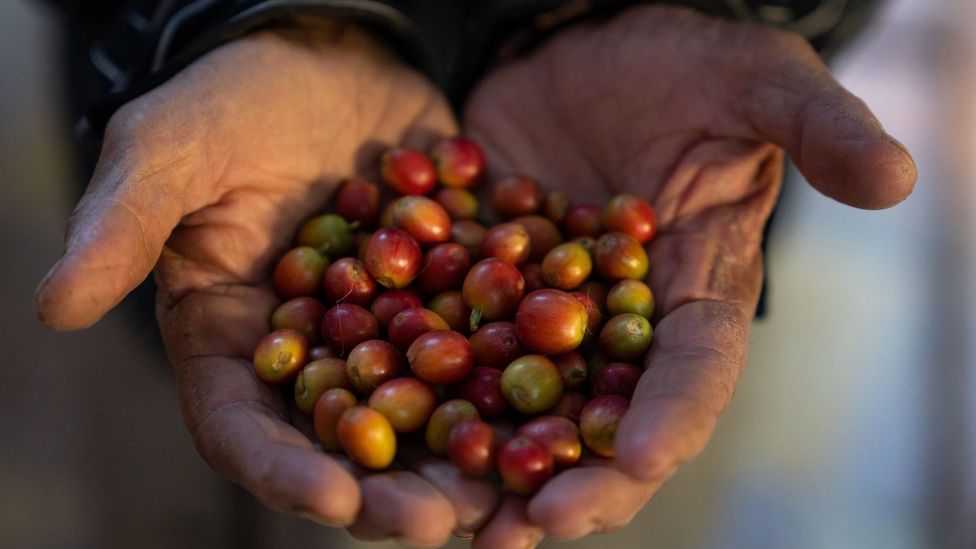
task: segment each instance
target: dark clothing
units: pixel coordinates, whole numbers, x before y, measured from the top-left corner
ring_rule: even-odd
[[[210,49],[239,35],[294,15],[317,15],[346,19],[375,28],[386,34],[404,57],[438,84],[458,108],[475,81],[494,61],[499,43],[515,43],[522,49],[530,48],[554,30],[583,18],[603,16],[640,2],[623,0],[442,0],[436,1],[404,0],[111,0],[100,2],[61,0],[73,20],[74,51],[84,55],[78,78],[89,107],[80,129],[85,136],[98,138],[112,112],[125,102],[147,91]],[[800,33],[823,55],[829,55],[863,24],[877,0],[687,0],[664,2],[692,7],[713,15],[765,23]]]

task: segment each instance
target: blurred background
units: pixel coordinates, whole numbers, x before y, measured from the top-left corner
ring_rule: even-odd
[[[820,197],[793,174],[787,186],[770,247],[769,317],[754,324],[747,372],[710,445],[699,458],[682,468],[625,530],[580,541],[545,545],[580,549],[598,547],[707,549],[976,548],[976,255],[976,4],[971,0],[892,0],[834,63],[838,78],[869,104],[889,130],[915,154],[921,178],[909,201],[888,212],[859,212]],[[33,313],[32,290],[61,251],[64,222],[76,197],[69,122],[64,114],[64,76],[59,73],[56,13],[37,2],[2,0],[0,8],[0,240],[7,258],[0,272],[0,349],[4,349],[0,404],[0,548],[338,547],[392,546],[357,542],[344,533],[263,510],[251,497],[221,480],[198,458],[182,425],[171,372],[158,352],[153,326],[119,310],[83,334],[54,334],[42,327]]]

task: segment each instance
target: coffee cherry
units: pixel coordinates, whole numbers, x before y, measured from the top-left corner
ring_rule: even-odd
[[[379,187],[372,183],[361,178],[354,177],[345,181],[337,192],[333,201],[337,214],[350,222],[356,222],[365,227],[372,227],[377,219],[379,211]]]
[[[431,151],[431,157],[436,165],[438,178],[445,186],[452,187],[472,188],[480,182],[485,168],[485,160],[481,148],[472,140],[462,137],[445,138],[435,144]]]
[[[423,292],[430,294],[436,294],[447,291],[460,289],[465,277],[471,266],[471,256],[464,247],[456,243],[443,243],[430,248],[424,256],[423,266],[416,279],[417,287]]]
[[[424,427],[437,405],[437,399],[434,393],[427,384],[414,378],[402,377],[387,381],[378,387],[371,393],[368,403],[369,407],[383,414],[388,420],[396,432],[401,433],[414,432]]]
[[[480,419],[477,409],[469,402],[459,399],[452,399],[443,403],[435,409],[428,422],[425,433],[425,440],[429,450],[436,456],[444,457],[448,456],[449,435],[452,428],[463,421]]]
[[[612,360],[627,361],[639,360],[644,354],[650,345],[652,337],[652,328],[647,319],[639,315],[631,313],[625,313],[610,318],[601,330],[599,338],[601,351],[608,358]]]
[[[294,378],[307,361],[308,345],[306,338],[298,331],[290,329],[282,329],[271,332],[261,340],[254,351],[253,362],[257,376],[263,381],[274,384],[287,382]]]
[[[473,362],[473,356],[471,347],[467,339],[462,335],[456,332],[445,330],[426,332],[419,336],[410,346],[406,354],[411,369],[417,377],[429,383],[442,384],[455,383],[464,379],[471,370]]]
[[[369,311],[358,305],[342,303],[329,309],[323,318],[322,331],[323,341],[339,356],[343,356],[357,345],[367,340],[376,339],[379,335],[379,324]]]
[[[511,222],[522,226],[529,235],[530,247],[529,261],[537,262],[541,262],[549,251],[562,242],[562,237],[557,226],[552,221],[545,217],[538,215],[525,215],[514,218]]]
[[[436,295],[428,304],[429,309],[442,318],[448,325],[451,330],[464,334],[469,334],[471,310],[464,302],[460,291],[447,291]]]
[[[453,221],[464,220],[473,220],[478,216],[479,204],[477,197],[469,191],[461,188],[447,187],[437,190],[432,197],[445,209]]]
[[[586,310],[587,318],[587,323],[584,341],[588,341],[599,333],[602,326],[603,318],[596,300],[588,294],[579,291],[569,292]]]
[[[615,315],[625,313],[634,313],[648,318],[652,316],[654,308],[654,299],[650,288],[644,283],[637,280],[626,279],[618,282],[611,288],[607,295],[607,307],[610,314]]]
[[[377,339],[362,342],[352,349],[346,361],[347,375],[352,386],[362,395],[369,395],[379,386],[388,381],[402,375],[404,368],[402,358],[397,350],[388,342]]]
[[[302,246],[288,251],[277,263],[273,276],[273,283],[276,294],[283,299],[289,299],[302,296],[312,296],[318,294],[321,288],[323,274],[328,264],[327,260],[313,248]]]
[[[547,358],[541,355],[526,355],[515,360],[504,370],[501,379],[501,386],[503,394],[511,406],[520,412],[527,414],[537,414],[552,408],[558,400],[562,391],[562,378],[556,366]]]
[[[564,469],[577,463],[581,456],[582,446],[577,426],[571,421],[564,417],[550,415],[532,419],[518,428],[515,435],[530,438],[544,447],[553,458],[556,469]]]
[[[598,372],[593,381],[593,395],[616,395],[630,399],[642,374],[642,370],[631,364],[620,362],[605,364]]]
[[[521,264],[528,258],[530,250],[530,242],[529,235],[523,226],[515,223],[502,223],[489,229],[485,235],[481,246],[480,255],[485,258],[494,257],[515,265]]]
[[[425,154],[419,151],[405,147],[391,149],[382,156],[381,163],[381,177],[389,186],[401,195],[425,195],[435,188],[437,175],[435,166]]]
[[[389,341],[402,353],[406,353],[411,344],[422,334],[437,330],[450,330],[449,326],[445,320],[431,310],[420,307],[407,309],[397,314],[390,323],[387,329]]]
[[[432,199],[422,196],[405,196],[398,199],[394,202],[392,214],[393,225],[406,231],[421,244],[432,244],[447,241],[450,237],[451,219],[448,213],[442,206]]]
[[[464,301],[472,310],[471,332],[475,331],[482,320],[499,320],[510,316],[518,306],[523,296],[525,283],[518,269],[510,263],[494,258],[489,258],[476,263],[468,273],[463,283],[462,294]]]
[[[534,179],[523,176],[512,176],[498,181],[493,185],[491,193],[491,203],[496,213],[505,220],[522,215],[534,214],[542,205],[542,192],[539,183]]]
[[[346,364],[344,360],[337,358],[324,358],[311,361],[303,367],[296,377],[294,387],[294,397],[297,408],[303,413],[307,415],[311,414],[317,401],[321,395],[329,389],[336,388],[350,389],[351,387],[346,372]]]
[[[397,314],[409,308],[421,308],[423,305],[422,299],[416,293],[406,290],[391,290],[378,295],[374,300],[371,306],[371,312],[378,322],[381,328],[386,329]]]
[[[396,438],[392,427],[387,419],[380,413],[370,408],[363,406],[355,406],[345,411],[340,417],[337,428],[338,439],[342,448],[352,460],[366,468],[377,470],[386,468],[391,464],[396,452]]]
[[[581,204],[570,207],[564,220],[564,225],[567,232],[571,237],[589,237],[596,238],[604,231],[601,223],[602,209],[598,206],[591,204]]]
[[[538,491],[552,476],[554,471],[554,461],[552,456],[542,445],[527,437],[517,436],[505,442],[498,451],[497,466],[505,486],[514,493],[522,495],[531,495]]]
[[[560,289],[568,290],[576,287],[583,283],[590,275],[592,268],[592,261],[589,253],[578,243],[569,242],[561,244],[553,248],[545,256],[541,265],[543,278],[548,286]]]
[[[479,256],[481,248],[487,229],[482,225],[472,220],[458,220],[453,223],[451,227],[451,241],[459,244],[465,247],[465,248],[473,258]]]
[[[453,427],[450,431],[448,441],[448,454],[451,461],[460,470],[464,473],[473,476],[485,476],[492,472],[495,466],[495,459],[499,443],[498,438],[492,426],[480,420],[466,420]]]
[[[407,233],[401,229],[392,227],[376,230],[365,247],[364,263],[377,282],[388,288],[395,289],[403,288],[411,282],[420,270],[422,257],[420,247],[416,240]]]
[[[561,226],[565,219],[571,204],[571,200],[569,194],[565,191],[557,190],[546,193],[542,207],[542,213],[556,225]]]
[[[533,292],[524,298],[519,305],[515,318],[516,333],[523,345],[531,351],[544,354],[556,354],[571,351],[580,345],[586,332],[588,319],[586,309],[575,297],[563,291],[552,289],[545,289]]]
[[[544,279],[541,265],[537,263],[524,263],[518,267],[525,281],[525,293],[527,294],[537,290],[550,288]]]
[[[527,353],[526,349],[518,339],[515,324],[510,322],[499,321],[486,324],[471,335],[470,341],[474,354],[475,366],[493,368],[502,370],[515,359]]]
[[[656,228],[656,217],[652,206],[645,200],[637,196],[629,194],[621,194],[612,198],[606,206],[601,218],[604,229],[608,231],[619,231],[629,234],[642,244],[646,243],[654,236]]]
[[[313,248],[323,255],[334,259],[348,255],[353,249],[354,244],[353,237],[353,229],[343,217],[333,214],[325,214],[313,218],[304,223],[298,234],[297,241],[299,245]]]
[[[580,432],[584,443],[588,449],[598,456],[610,458],[614,457],[614,442],[619,423],[629,406],[627,399],[616,395],[602,395],[591,400],[583,409],[580,416]]]
[[[335,302],[349,303],[366,306],[371,303],[377,291],[376,283],[368,272],[364,263],[357,259],[346,257],[337,260],[326,269],[323,282],[324,291],[327,297]]]
[[[546,413],[556,416],[564,417],[575,423],[579,422],[581,412],[589,400],[583,394],[576,392],[564,392],[554,407]]]
[[[356,406],[357,402],[356,398],[350,391],[343,388],[332,388],[323,393],[316,402],[313,411],[314,429],[317,437],[325,450],[332,452],[338,452],[342,450],[337,431],[339,420],[345,411]]]
[[[309,361],[320,360],[326,358],[338,358],[338,355],[327,346],[325,345],[321,345],[314,347],[309,350]],[[320,334],[316,337],[320,338]]]
[[[489,419],[498,417],[507,409],[507,403],[501,390],[501,379],[502,371],[494,368],[475,367],[461,385],[458,396],[462,399],[469,401],[476,407],[481,417]]]
[[[630,235],[620,232],[610,232],[601,236],[597,241],[593,254],[595,268],[602,278],[612,283],[624,279],[633,279],[640,280],[646,277],[648,270],[648,257],[642,245]]]
[[[277,307],[271,317],[271,326],[272,330],[288,328],[298,331],[306,338],[310,345],[320,342],[321,338],[320,331],[323,317],[327,309],[325,305],[317,299],[310,297],[304,296],[291,299]]]
[[[583,387],[587,380],[588,369],[586,361],[580,353],[576,352],[568,352],[550,357],[553,362],[559,371],[563,381],[563,388],[568,391],[577,390]]]

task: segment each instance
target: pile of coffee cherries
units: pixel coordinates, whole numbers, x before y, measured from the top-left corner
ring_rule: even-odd
[[[257,345],[253,361],[259,379],[271,384],[292,384],[296,409],[313,418],[314,431],[324,451],[343,452],[364,468],[386,469],[397,455],[398,440],[424,443],[432,454],[449,458],[463,473],[480,476],[498,474],[509,491],[533,494],[557,471],[574,465],[586,449],[597,456],[612,457],[615,433],[642,371],[643,358],[651,342],[654,299],[644,280],[649,268],[645,246],[655,233],[655,213],[644,199],[622,193],[603,206],[574,203],[564,191],[543,192],[537,181],[521,175],[495,181],[480,198],[474,192],[484,179],[485,157],[475,141],[457,136],[439,141],[428,154],[409,148],[394,148],[382,156],[381,175],[384,187],[357,177],[344,182],[331,201],[332,211],[307,220],[297,233],[296,246],[279,259],[273,277],[275,291],[283,301],[270,318],[272,331]],[[481,201],[490,201],[491,211],[482,210]],[[499,220],[489,227],[483,215]]]

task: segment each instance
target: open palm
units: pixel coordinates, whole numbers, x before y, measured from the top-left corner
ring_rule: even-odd
[[[494,174],[523,173],[538,177],[547,187],[567,190],[576,202],[602,203],[615,193],[628,192],[648,198],[658,214],[659,232],[649,246],[650,283],[657,300],[655,339],[636,392],[617,435],[615,461],[570,470],[555,477],[530,502],[511,497],[480,538],[486,548],[542,536],[572,538],[625,525],[676,467],[701,451],[734,390],[745,363],[748,332],[762,283],[761,244],[763,229],[780,189],[784,147],[813,185],[830,197],[860,208],[881,208],[897,204],[909,194],[915,179],[914,164],[905,150],[886,134],[862,102],[839,87],[810,47],[799,37],[759,26],[712,19],[688,10],[660,7],[630,9],[608,22],[578,25],[557,35],[527,57],[501,66],[480,83],[462,115],[465,130],[484,144]]]
[[[370,475],[315,450],[309,437],[299,431],[282,394],[257,379],[250,359],[259,340],[269,331],[268,320],[277,302],[269,280],[273,263],[290,245],[298,224],[322,209],[342,178],[355,174],[370,176],[384,149],[397,144],[427,148],[435,137],[457,133],[454,116],[438,91],[358,28],[328,24],[312,23],[253,34],[212,51],[163,85],[119,109],[109,124],[96,173],[69,223],[66,253],[38,289],[37,302],[40,318],[57,329],[78,329],[95,322],[154,270],[158,286],[157,317],[170,360],[176,369],[185,421],[202,456],[218,471],[248,489],[267,506],[332,524],[350,526],[358,536],[374,538],[397,536],[413,544],[442,543],[459,522],[450,499],[415,472],[399,471]],[[463,490],[468,500],[481,501],[475,521],[492,511],[498,496],[429,465],[418,470],[437,479],[447,494]]]
[[[629,411],[618,433],[615,461],[596,462],[561,473],[530,501],[508,495],[496,510],[499,493],[489,482],[466,478],[446,462],[400,455],[412,469],[365,475],[348,464],[315,451],[309,438],[296,427],[281,393],[258,381],[249,360],[277,301],[267,283],[273,259],[286,249],[298,224],[324,206],[341,178],[356,173],[369,176],[382,150],[398,143],[424,148],[437,136],[456,133],[457,125],[439,92],[356,28],[309,22],[248,35],[211,52],[156,89],[126,105],[111,120],[94,178],[69,223],[66,252],[37,290],[37,308],[43,321],[58,329],[84,328],[99,319],[153,270],[160,288],[157,317],[178,379],[185,420],[203,457],[270,507],[349,527],[356,536],[372,539],[396,537],[416,545],[442,544],[452,529],[468,534],[480,530],[474,544],[486,547],[523,546],[545,535],[568,538],[625,525],[676,466],[702,449],[745,364],[746,336],[761,285],[761,232],[778,192],[784,147],[816,187],[833,197],[859,207],[887,207],[908,195],[915,176],[910,157],[886,135],[864,105],[839,87],[809,48],[795,37],[760,27],[713,20],[681,9],[635,8],[610,21],[565,30],[528,57],[502,65],[479,84],[464,112],[465,131],[483,142],[494,174],[523,173],[569,191],[576,201],[601,202],[616,192],[631,192],[651,199],[659,215],[659,233],[650,246],[651,282],[659,304],[654,347]]]

